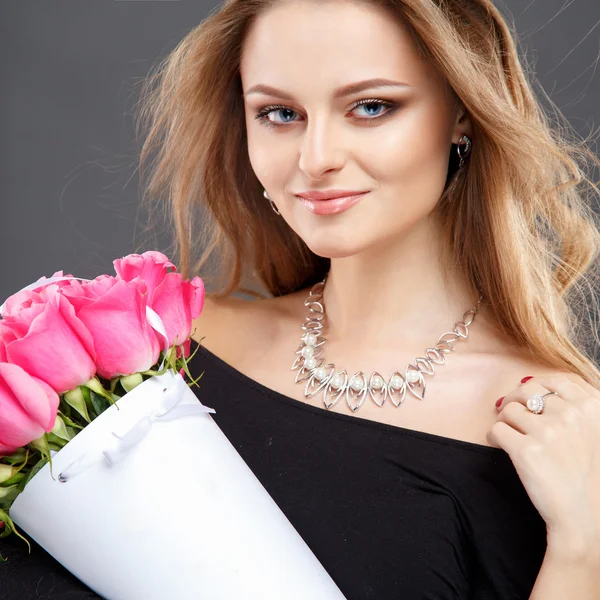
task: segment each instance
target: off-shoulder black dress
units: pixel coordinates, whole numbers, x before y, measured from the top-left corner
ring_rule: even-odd
[[[344,415],[292,399],[255,382],[201,346],[189,365],[194,376],[204,372],[199,388],[193,388],[203,403],[215,409],[214,419],[349,600],[459,600],[527,600],[541,566],[546,546],[545,524],[529,499],[507,454],[503,450]],[[16,535],[0,541],[1,552],[9,557],[9,562],[0,568],[0,600],[52,599],[79,600],[97,597],[34,543],[31,556]]]

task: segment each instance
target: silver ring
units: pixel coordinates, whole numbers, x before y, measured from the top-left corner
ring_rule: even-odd
[[[542,395],[540,394],[534,394],[527,399],[526,405],[527,409],[531,412],[535,414],[541,414],[545,407],[545,397],[554,394],[556,395],[556,392],[549,392]]]

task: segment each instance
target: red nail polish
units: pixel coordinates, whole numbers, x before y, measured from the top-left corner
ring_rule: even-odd
[[[524,377],[521,381],[521,383],[525,383],[534,377],[532,376],[526,376],[528,377]]]
[[[502,402],[505,397],[503,397],[499,398],[496,402],[496,407],[498,407],[499,408]]]

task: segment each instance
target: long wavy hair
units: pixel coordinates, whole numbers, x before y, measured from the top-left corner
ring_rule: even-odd
[[[515,30],[489,0],[364,0],[389,9],[408,27],[420,54],[432,63],[468,112],[473,126],[473,149],[463,169],[456,169],[456,145],[452,149],[446,186],[435,210],[442,225],[443,259],[462,268],[481,294],[500,330],[539,362],[578,374],[598,388],[600,373],[589,351],[597,345],[596,322],[600,227],[592,205],[600,193],[590,174],[600,163],[587,140],[580,139],[563,115],[539,87],[550,110],[545,110],[533,92],[535,78],[519,60]],[[166,57],[155,65],[143,82],[136,114],[136,133],[141,138],[140,174],[143,204],[153,213],[167,218],[173,234],[173,257],[184,277],[200,274],[208,285],[217,280],[216,298],[239,292],[261,297],[261,293],[245,286],[246,278],[263,285],[268,295],[281,296],[322,280],[331,262],[313,253],[296,233],[270,208],[249,161],[239,64],[243,40],[254,20],[278,0],[227,0],[186,35]]]

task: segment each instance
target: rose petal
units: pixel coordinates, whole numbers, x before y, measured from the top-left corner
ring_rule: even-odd
[[[109,379],[119,375],[127,375],[147,370],[153,366],[158,360],[160,349],[157,337],[147,320],[146,313],[146,286],[142,280],[138,279],[129,282],[119,280],[104,296],[93,303],[81,309],[79,317],[89,330],[94,340],[98,373],[103,377]]]
[[[175,265],[162,253],[155,251],[147,251],[141,255],[137,254],[131,254],[123,258],[113,261],[114,268],[119,278],[125,281],[130,281],[139,276],[146,283],[148,295],[147,301],[149,306],[152,306],[155,290],[170,270],[171,269],[176,269]]]
[[[96,372],[94,344],[91,334],[77,316],[73,307],[59,290],[46,303],[44,311],[34,319],[26,336],[7,344],[6,351],[9,362],[19,365],[32,375],[46,382],[60,395],[88,381]]]
[[[59,396],[44,382],[31,376],[23,369],[17,365],[6,363],[0,363],[0,443],[4,446],[21,447],[40,437],[45,431],[51,431],[55,421],[59,403]]]

